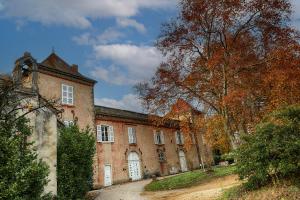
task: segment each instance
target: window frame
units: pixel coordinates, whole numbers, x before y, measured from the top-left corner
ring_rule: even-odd
[[[128,128],[127,126],[128,139],[128,143],[131,144],[137,144],[136,129],[136,127],[130,126]],[[131,129],[131,133],[130,131]]]
[[[184,145],[184,136],[182,132],[178,130],[176,131],[175,132],[175,136],[176,144],[180,145]]]
[[[154,130],[154,143],[157,145],[164,145],[165,143],[164,138],[164,134],[162,130]]]
[[[69,85],[62,83],[61,86],[61,92],[62,90],[61,97],[61,103],[64,105],[68,105],[73,106],[74,104],[74,86]],[[67,89],[65,90],[64,91],[64,86]],[[64,95],[64,92],[66,92],[66,95]],[[69,90],[71,87],[71,92]],[[69,95],[71,94],[71,98]],[[69,102],[70,101],[72,102]]]
[[[97,142],[104,143],[113,143],[114,141],[114,130],[112,125],[102,124],[98,124],[96,128],[97,128],[96,133],[97,131]],[[104,138],[103,137],[102,132],[103,134],[102,127],[104,126],[108,128],[107,131],[107,141],[102,139]],[[110,130],[111,128],[111,132]],[[104,137],[105,139],[105,136]]]
[[[159,162],[165,162],[166,160],[165,152],[164,152],[160,150],[159,152],[158,150],[158,156]]]

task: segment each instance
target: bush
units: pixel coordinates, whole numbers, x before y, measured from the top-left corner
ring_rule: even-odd
[[[244,137],[244,141],[237,152],[237,171],[241,179],[248,178],[244,186],[248,189],[255,189],[272,182],[275,184],[284,179],[291,179],[300,176],[300,110],[300,106],[291,106],[272,113],[263,120],[256,128],[255,134]]]
[[[28,143],[27,139],[31,134],[31,129],[27,124],[28,120],[24,118],[16,119],[16,115],[12,115],[6,120],[1,120],[0,123],[0,199],[19,200],[34,200],[51,199],[51,194],[44,194],[44,187],[48,182],[47,177],[49,172],[48,167],[45,163],[37,159],[37,154],[32,148],[32,143]]]
[[[57,167],[58,183],[58,199],[61,200],[80,199],[84,199],[85,194],[92,188],[93,178],[93,158],[95,151],[95,139],[90,129],[87,128],[86,130],[80,131],[77,126],[73,126],[69,127],[61,128],[58,142],[58,163]]]
[[[221,160],[226,161],[230,164],[234,163],[234,158],[235,154],[233,152],[229,152],[229,153],[224,154],[221,156]]]

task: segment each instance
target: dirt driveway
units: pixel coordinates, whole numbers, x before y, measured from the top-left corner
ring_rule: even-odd
[[[190,188],[174,190],[157,192],[144,192],[141,194],[147,198],[147,199],[152,200],[211,200],[215,199],[221,194],[223,189],[229,188],[234,186],[240,184],[240,180],[239,182],[237,175],[231,175],[229,176],[223,177],[215,179],[212,180],[197,186],[190,187]]]
[[[223,177],[211,180],[198,186],[195,186],[190,188],[174,190],[167,191],[151,192],[144,192],[143,190],[144,186],[151,182],[151,180],[146,180],[118,185],[112,186],[101,190],[99,195],[95,200],[201,200],[212,200],[217,198],[221,193],[223,189],[231,187],[240,184],[236,175],[232,175]]]

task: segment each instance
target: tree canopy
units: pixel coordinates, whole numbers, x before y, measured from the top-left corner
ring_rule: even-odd
[[[146,107],[152,112],[165,112],[180,98],[194,105],[207,114],[219,115],[222,119],[224,132],[230,140],[232,148],[237,144],[235,135],[241,132],[249,132],[254,124],[258,122],[266,111],[270,111],[282,105],[300,102],[300,47],[298,41],[300,34],[290,26],[291,3],[287,0],[185,0],[181,0],[179,15],[169,23],[163,24],[161,32],[156,44],[157,48],[165,55],[165,61],[161,63],[151,81],[138,84],[136,88]]]

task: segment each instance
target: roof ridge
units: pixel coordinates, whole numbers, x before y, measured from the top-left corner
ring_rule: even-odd
[[[111,109],[123,111],[132,113],[137,114],[147,115],[147,116],[151,114],[147,113],[149,114],[139,112],[133,111],[122,109],[110,107],[98,105],[94,105],[95,107]]]

